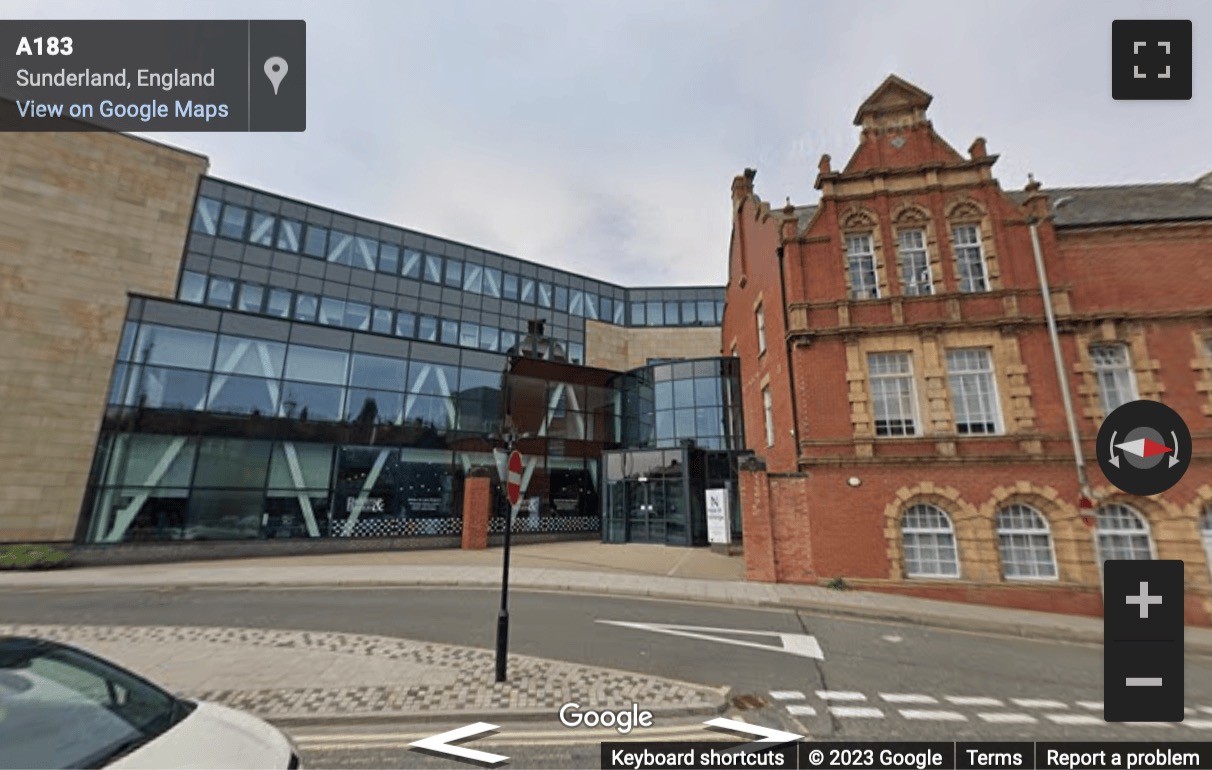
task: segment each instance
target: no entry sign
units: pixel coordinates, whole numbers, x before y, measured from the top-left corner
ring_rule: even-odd
[[[508,461],[508,471],[506,483],[507,498],[512,506],[516,507],[519,503],[521,495],[521,487],[523,471],[523,461],[520,452],[514,450],[510,455]]]

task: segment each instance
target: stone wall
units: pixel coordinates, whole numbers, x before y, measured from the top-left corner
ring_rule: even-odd
[[[721,332],[719,327],[652,327],[632,328],[586,320],[586,365],[616,371],[626,371],[646,365],[649,359],[664,358],[705,358],[721,356]]]
[[[0,541],[67,541],[74,537],[130,291],[171,298],[174,293],[197,185],[209,165],[206,158],[119,133],[0,133],[0,491]]]

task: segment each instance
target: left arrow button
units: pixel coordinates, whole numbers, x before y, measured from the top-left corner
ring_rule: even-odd
[[[494,766],[507,761],[508,757],[487,752],[451,745],[454,742],[487,733],[498,729],[497,725],[481,722],[472,724],[409,743],[410,746],[475,762]]]

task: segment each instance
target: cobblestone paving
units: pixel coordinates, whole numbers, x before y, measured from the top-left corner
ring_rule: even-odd
[[[509,656],[509,682],[495,683],[495,653],[488,650],[358,634],[264,629],[154,626],[131,626],[0,625],[0,634],[36,636],[86,647],[91,643],[169,646],[181,642],[203,642],[229,648],[232,659],[250,652],[305,650],[401,661],[436,669],[456,670],[452,685],[393,685],[338,688],[290,687],[271,689],[189,691],[180,694],[240,708],[267,718],[392,715],[466,711],[553,710],[570,701],[587,708],[627,708],[634,702],[655,713],[677,711],[714,714],[725,705],[721,690],[667,679],[526,656]],[[297,681],[307,676],[290,670],[288,658],[282,656],[283,678]]]

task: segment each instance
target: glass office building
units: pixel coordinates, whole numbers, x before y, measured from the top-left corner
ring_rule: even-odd
[[[526,508],[517,525],[524,531],[602,533],[603,452],[652,447],[722,451],[743,447],[732,359],[659,364],[624,374],[586,367],[586,324],[594,321],[623,329],[636,326],[719,326],[724,294],[720,287],[629,289],[450,241],[352,217],[209,178],[201,183],[175,300],[132,296],[117,357],[79,537],[86,542],[307,537],[406,537],[460,533],[462,479],[480,467],[496,473],[495,434],[504,404],[516,415],[535,410],[535,426],[519,448],[530,457]],[[527,328],[541,318],[545,361],[526,361]]]

